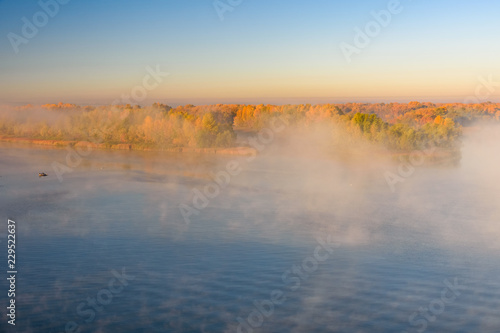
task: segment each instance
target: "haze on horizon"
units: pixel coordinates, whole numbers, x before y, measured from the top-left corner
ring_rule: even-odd
[[[60,101],[79,104],[110,104],[131,93],[136,86],[143,86],[148,67],[166,74],[158,81],[148,81],[147,94],[133,104],[166,103],[170,104],[251,103],[285,103],[404,102],[415,100],[435,102],[462,102],[471,97],[480,97],[479,101],[499,101],[500,64],[497,60],[500,44],[492,42],[497,39],[499,3],[483,0],[471,2],[438,1],[434,2],[402,1],[359,1],[353,2],[318,0],[313,3],[293,0],[285,3],[275,1],[234,1],[231,7],[226,0],[160,1],[127,1],[127,5],[117,2],[57,0],[56,9],[53,0],[29,1],[0,1],[0,104],[40,104]],[[373,28],[368,42],[347,57],[341,45],[356,46],[357,27],[366,31],[367,26]],[[39,27],[28,36],[22,32],[27,20],[31,25],[37,19]],[[394,11],[388,18],[380,11],[390,12],[391,7]],[[13,34],[25,39],[13,39]],[[213,3],[218,3],[219,13]]]

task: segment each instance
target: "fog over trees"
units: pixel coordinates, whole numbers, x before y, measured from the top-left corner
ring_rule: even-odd
[[[329,134],[321,139],[338,146],[347,145],[353,140],[361,140],[377,144],[392,151],[405,151],[421,148],[425,143],[448,149],[457,149],[463,129],[483,120],[500,122],[500,104],[489,103],[475,104],[440,104],[411,102],[407,104],[402,103],[376,104],[356,103],[309,105],[248,105],[224,104],[195,106],[191,105],[172,107],[158,103],[146,107],[127,105],[97,106],[80,106],[72,104],[47,104],[40,106],[3,107],[0,111],[0,135],[4,138],[22,138],[46,140],[85,141],[98,141],[107,145],[130,144],[136,149],[155,148],[195,147],[199,148],[232,147],[236,145],[236,134],[237,130],[256,131],[265,128],[274,118],[284,120],[289,126],[288,130],[297,132],[320,129]]]

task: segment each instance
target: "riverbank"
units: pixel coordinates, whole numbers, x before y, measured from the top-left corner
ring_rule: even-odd
[[[151,151],[155,151],[179,153],[213,154],[226,155],[252,156],[257,154],[257,150],[253,148],[249,147],[212,148],[177,147],[169,148],[143,147],[132,144],[109,144],[88,142],[84,141],[64,140],[48,140],[7,137],[0,137],[0,141],[18,144],[46,146],[58,148],[67,147],[67,146],[84,149],[117,150]]]

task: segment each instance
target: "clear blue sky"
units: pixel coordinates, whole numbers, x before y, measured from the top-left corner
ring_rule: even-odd
[[[461,101],[468,96],[474,96],[479,76],[491,76],[500,82],[500,44],[498,40],[500,3],[492,0],[466,1],[401,1],[402,13],[392,15],[390,24],[373,37],[369,45],[346,61],[339,45],[343,42],[354,45],[355,27],[364,28],[373,18],[370,12],[386,9],[390,1],[350,1],[244,0],[232,10],[224,13],[224,21],[220,20],[211,0],[144,0],[140,1],[72,0],[60,7],[58,12],[25,44],[19,44],[17,54],[8,38],[9,32],[22,36],[23,16],[33,23],[33,16],[42,9],[36,0],[0,0],[0,104],[51,103],[60,101],[83,104],[108,104],[131,92],[135,86],[141,85],[149,66],[169,73],[157,88],[147,91],[147,97],[139,103],[144,105],[157,101],[173,104],[228,103],[270,103],[421,100],[430,101]],[[500,87],[488,95],[488,100],[498,100]]]

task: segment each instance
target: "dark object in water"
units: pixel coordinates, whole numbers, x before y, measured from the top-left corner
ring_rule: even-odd
[[[40,176],[38,177],[44,177],[49,176],[47,174],[42,172],[42,173],[37,174]]]

